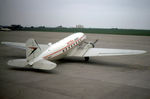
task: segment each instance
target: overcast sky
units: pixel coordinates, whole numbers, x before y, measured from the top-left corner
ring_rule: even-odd
[[[150,29],[150,0],[0,0],[0,25],[20,24],[24,26],[48,26],[48,27],[61,25],[64,26],[68,27],[72,27],[78,24],[84,25],[84,27],[108,28],[123,28],[144,29]]]

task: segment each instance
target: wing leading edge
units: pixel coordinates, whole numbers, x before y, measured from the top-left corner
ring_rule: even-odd
[[[137,50],[123,49],[115,49],[101,48],[90,48],[84,55],[84,57],[88,57],[101,56],[112,56],[125,55],[129,55],[142,54],[147,52],[143,50]]]

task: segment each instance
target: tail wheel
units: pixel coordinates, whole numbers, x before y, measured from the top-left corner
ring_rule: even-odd
[[[84,57],[85,61],[89,61],[89,57]]]

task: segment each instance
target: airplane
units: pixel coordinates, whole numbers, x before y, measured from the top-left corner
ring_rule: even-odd
[[[21,49],[26,50],[26,58],[24,59],[16,59],[10,60],[8,61],[8,65],[12,66],[21,67],[25,67],[42,70],[51,70],[53,69],[58,65],[53,61],[67,57],[82,57],[86,60],[84,61],[89,61],[90,56],[91,57],[102,56],[112,56],[125,55],[129,55],[142,54],[147,52],[143,50],[138,50],[122,49],[118,49],[100,48],[95,48],[95,43],[99,40],[95,40],[95,42],[87,42],[85,41],[87,38],[85,34],[81,32],[76,32],[78,33],[74,33],[71,35],[53,44],[52,43],[44,44],[38,44],[37,41],[32,38],[29,39],[25,42],[27,43],[9,42],[1,42],[1,44]]]
[[[7,28],[0,27],[0,31],[11,31],[11,29]]]

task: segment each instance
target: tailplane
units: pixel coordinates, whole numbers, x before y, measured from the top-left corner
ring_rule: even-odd
[[[25,45],[26,53],[26,59],[16,59],[10,60],[8,61],[8,65],[15,67],[24,68],[31,68],[43,70],[50,70],[54,69],[57,65],[56,63],[43,59],[38,60],[40,59],[38,57],[42,52],[42,51],[40,47],[37,42],[33,39],[28,39]],[[19,45],[22,43],[7,43],[3,42],[3,44],[12,45]]]

